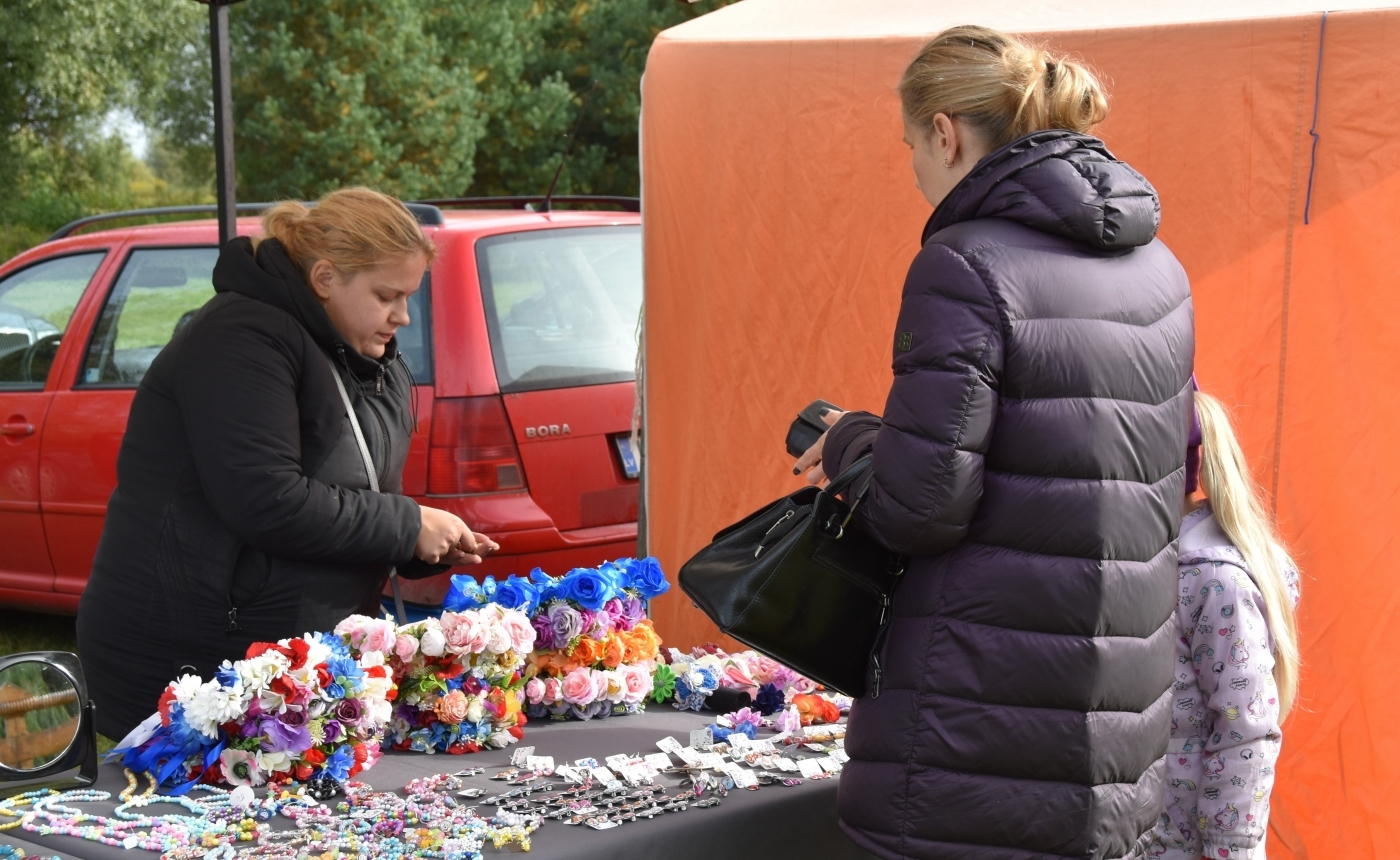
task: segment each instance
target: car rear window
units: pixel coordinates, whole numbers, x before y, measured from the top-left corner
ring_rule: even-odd
[[[602,226],[531,231],[487,237],[477,242],[477,257],[489,334],[500,388],[504,393],[634,380],[638,344],[637,334],[643,294],[640,226]]]

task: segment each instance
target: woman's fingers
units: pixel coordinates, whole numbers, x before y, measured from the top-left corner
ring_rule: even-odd
[[[487,536],[479,533],[472,533],[475,539],[478,555],[485,555],[499,550],[500,546]]]
[[[823,466],[819,463],[807,473],[806,480],[810,485],[819,486],[826,481],[827,477],[824,472]]]
[[[825,433],[794,463],[793,474],[798,475],[817,464],[821,461],[823,447],[826,437]]]
[[[828,427],[834,426],[846,412],[832,409],[821,416],[823,420]]]

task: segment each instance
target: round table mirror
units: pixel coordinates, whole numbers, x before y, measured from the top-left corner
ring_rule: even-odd
[[[75,740],[80,724],[80,705],[78,689],[66,674],[50,664],[35,660],[15,663],[0,671],[0,764],[17,771],[30,771],[40,769],[63,754]]]

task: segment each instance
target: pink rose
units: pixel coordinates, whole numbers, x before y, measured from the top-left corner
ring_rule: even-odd
[[[756,680],[763,684],[772,682],[774,675],[783,665],[769,657],[764,656],[760,656],[757,661],[752,674]]]
[[[395,646],[396,640],[395,623],[382,619],[374,619],[364,624],[364,636],[360,649],[367,652],[372,651],[386,654],[391,652]]]
[[[544,685],[544,689],[542,701],[546,704],[552,704],[559,701],[562,697],[562,685],[558,679],[552,677],[545,680]]]
[[[621,667],[623,686],[623,701],[629,704],[636,704],[641,702],[653,689],[652,675],[648,668],[647,664],[630,664]]]
[[[441,618],[441,625],[447,641],[448,649],[456,653],[480,653],[484,650],[489,632],[487,626],[475,611],[468,610],[460,613],[444,612]]]
[[[533,650],[536,636],[536,632],[529,619],[522,613],[518,611],[507,611],[501,624],[509,635],[511,642],[511,650],[521,654],[527,654]]]
[[[544,699],[546,688],[546,684],[537,677],[530,679],[526,684],[524,690],[527,700],[532,704],[540,704]]]
[[[335,635],[348,639],[352,647],[358,649],[363,641],[365,636],[364,622],[371,621],[367,616],[359,615],[351,615],[338,623],[334,629]]]
[[[561,692],[563,700],[571,704],[582,705],[588,705],[597,698],[597,688],[591,672],[586,668],[581,667],[574,670],[565,676],[561,685]]]
[[[418,639],[412,635],[404,634],[399,634],[396,639],[394,645],[394,654],[402,661],[406,663],[411,662],[417,652],[419,645]]]

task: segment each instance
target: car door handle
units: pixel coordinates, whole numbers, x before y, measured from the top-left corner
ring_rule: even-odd
[[[23,436],[32,435],[35,431],[35,425],[21,422],[7,422],[0,425],[0,436]]]

